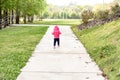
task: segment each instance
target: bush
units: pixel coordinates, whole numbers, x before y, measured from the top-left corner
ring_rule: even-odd
[[[96,19],[96,18],[100,19],[104,19],[108,17],[109,11],[110,10],[97,10],[99,11],[95,12],[94,18]]]
[[[87,23],[89,19],[92,19],[94,14],[93,14],[92,10],[88,9],[84,9],[81,13],[81,17],[83,22],[86,23]]]
[[[113,3],[111,7],[111,10],[113,14],[118,13],[116,12],[120,11],[120,7],[118,3]]]

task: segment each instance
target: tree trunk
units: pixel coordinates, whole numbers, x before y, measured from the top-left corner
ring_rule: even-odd
[[[34,16],[31,16],[31,22],[35,21],[34,20]]]
[[[17,8],[16,13],[16,24],[19,24],[20,18],[20,10],[19,12]]]
[[[28,16],[28,22],[30,22],[30,16]]]
[[[10,11],[9,9],[8,18],[8,23],[10,26],[11,22]]]
[[[40,21],[42,21],[42,10],[40,13]]]
[[[2,29],[2,9],[0,5],[0,29]]]
[[[13,25],[14,23],[14,11],[12,10],[11,22]]]
[[[8,9],[6,12],[6,24],[8,27],[9,23],[9,20]]]
[[[26,20],[26,15],[24,15],[24,23],[25,25],[27,21]]]

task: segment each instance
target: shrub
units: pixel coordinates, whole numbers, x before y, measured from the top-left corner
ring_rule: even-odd
[[[88,9],[84,9],[81,13],[81,17],[83,22],[86,23],[87,23],[89,19],[92,19],[94,14],[93,14],[92,10]]]
[[[114,2],[111,6],[111,8],[110,9],[113,14],[118,13],[116,12],[120,11],[120,7],[118,3],[116,2]]]
[[[99,11],[95,12],[94,18],[103,19],[107,18],[109,13],[109,10],[97,10]]]

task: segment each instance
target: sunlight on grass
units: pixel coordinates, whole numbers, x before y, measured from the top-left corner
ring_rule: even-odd
[[[20,70],[25,64],[28,60],[35,48],[35,47],[38,43],[46,31],[47,29],[47,27],[41,27],[37,26],[39,27],[16,27],[6,28],[0,31],[0,80],[16,80],[16,78],[20,72]]]
[[[94,27],[89,29],[83,30],[81,31],[77,29],[74,27],[72,28],[74,32],[77,36],[82,42],[86,48],[88,52],[91,56],[96,62],[104,72],[108,76],[109,80],[120,80],[120,76],[117,76],[118,71],[119,73],[120,63],[120,22],[119,24],[120,20],[120,19],[116,21],[113,21],[113,22],[103,25]]]
[[[37,24],[41,24],[54,25],[72,25],[76,24],[77,25],[81,23],[81,20],[79,19],[51,19],[53,20],[49,20],[37,21],[33,23]]]

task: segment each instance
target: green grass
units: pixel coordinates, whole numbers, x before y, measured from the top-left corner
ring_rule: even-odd
[[[112,22],[104,25],[93,27],[95,28],[92,28],[84,30],[81,31],[77,29],[74,27],[72,28],[74,32],[77,36],[82,42],[86,48],[88,52],[91,56],[96,62],[99,66],[104,72],[108,76],[109,80],[120,80],[120,76],[117,76],[118,73],[120,68],[120,19],[116,21],[114,21]]]
[[[24,65],[25,67],[25,64],[28,60],[34,50],[36,45],[40,40],[46,31],[47,29],[47,27],[9,27],[11,28],[7,28],[0,30],[0,80],[16,80],[16,78],[20,72],[20,70]]]
[[[79,19],[52,19],[54,20],[49,20],[37,21],[33,23],[37,24],[41,24],[54,25],[72,25],[77,24],[77,25],[81,23],[81,20]]]

